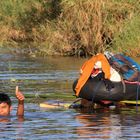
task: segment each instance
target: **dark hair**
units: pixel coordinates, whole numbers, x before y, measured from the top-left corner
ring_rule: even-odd
[[[3,103],[7,103],[10,107],[12,103],[11,104],[11,99],[10,98],[7,94],[3,93],[0,93],[0,104]]]

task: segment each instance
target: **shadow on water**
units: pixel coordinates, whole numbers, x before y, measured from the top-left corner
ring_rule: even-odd
[[[25,94],[33,95],[36,98],[30,98],[30,102],[25,102],[25,114],[23,122],[19,122],[15,115],[16,113],[17,103],[16,98],[12,96],[13,105],[12,116],[6,121],[0,118],[0,139],[4,140],[11,139],[22,140],[28,139],[37,140],[39,139],[44,140],[48,139],[50,140],[57,139],[57,140],[61,139],[83,140],[87,139],[104,140],[102,139],[111,140],[123,140],[127,139],[132,140],[140,139],[140,106],[136,112],[136,107],[118,108],[113,110],[106,108],[100,108],[95,110],[83,109],[69,109],[65,108],[53,109],[42,108],[39,106],[40,100],[39,96],[34,95],[39,95],[48,94],[53,97],[58,94],[57,99],[61,99],[62,95],[70,97],[72,94],[72,82],[76,79],[79,72],[79,68],[84,61],[84,59],[80,59],[64,57],[31,58],[20,55],[21,56],[16,56],[12,54],[7,51],[2,50],[0,56],[0,90],[10,94],[14,93],[15,87],[18,84],[21,90]],[[29,100],[28,96],[25,100]]]

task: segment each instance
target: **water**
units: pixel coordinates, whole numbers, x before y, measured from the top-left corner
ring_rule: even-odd
[[[73,80],[77,77],[79,72],[78,70],[80,66],[84,60],[79,59],[73,58],[54,57],[40,58],[31,58],[20,55],[21,56],[16,56],[12,54],[9,54],[9,52],[5,52],[5,54],[1,54],[0,57],[0,74],[1,86],[1,90],[5,89],[8,93],[13,92],[10,90],[14,90],[15,85],[19,84],[21,88],[29,93],[38,92],[39,94],[50,93],[65,93],[72,92],[72,88],[71,88]]]
[[[3,140],[11,139],[12,140],[26,140],[30,139],[35,140],[51,140],[55,139],[60,140],[69,140],[67,139],[76,140],[80,140],[91,139],[100,140],[104,139],[109,140],[140,140],[140,107],[137,111],[135,106],[131,107],[116,109],[112,110],[107,108],[102,108],[94,110],[82,109],[68,109],[64,108],[56,109],[47,109],[39,107],[40,100],[37,96],[35,99],[35,94],[47,94],[51,95],[53,100],[53,95],[56,94],[60,95],[63,94],[66,96],[72,96],[73,92],[71,86],[72,88],[72,82],[78,77],[79,68],[84,61],[84,59],[68,58],[59,57],[37,58],[30,58],[25,56],[19,55],[16,56],[10,52],[2,50],[0,57],[0,90],[4,91],[10,95],[14,93],[15,86],[18,85],[23,93],[33,95],[30,99],[26,98],[25,107],[25,113],[24,120],[20,120],[16,117],[17,101],[15,97],[11,96],[13,103],[13,109],[11,113],[11,117],[7,118],[0,118],[0,139]],[[61,96],[60,97],[56,99],[61,99]],[[72,102],[72,99],[69,100]]]

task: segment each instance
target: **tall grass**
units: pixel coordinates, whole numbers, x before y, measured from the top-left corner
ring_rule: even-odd
[[[31,50],[31,46],[37,49],[39,51],[33,52],[39,55],[74,55],[78,54],[82,49],[86,55],[91,55],[96,53],[101,52],[107,49],[115,51],[122,51],[126,53],[139,50],[140,46],[139,44],[140,40],[140,22],[139,18],[140,8],[140,2],[136,0],[71,0],[29,0],[0,0],[0,28],[0,40],[1,44],[6,44],[8,43],[20,45],[22,44]],[[138,53],[132,53],[136,55]]]
[[[140,16],[138,15],[134,17],[130,20],[126,21],[124,28],[119,32],[118,32],[113,36],[115,36],[113,41],[113,45],[117,52],[118,51],[123,52],[131,56],[140,56],[139,54],[140,50]]]
[[[140,24],[138,20],[134,22],[132,21],[135,16],[139,14],[139,9],[138,2],[134,0],[135,1],[126,0],[128,1],[110,0],[111,1],[105,0],[93,0],[95,1],[89,0],[63,0],[61,4],[63,11],[57,20],[56,24],[55,25],[55,29],[49,31],[51,35],[48,35],[47,41],[48,43],[51,38],[51,42],[52,41],[50,46],[57,51],[59,51],[63,54],[67,52],[72,52],[72,49],[74,54],[80,50],[82,48],[84,48],[88,54],[93,54],[95,53],[104,51],[106,49],[120,51],[120,48],[122,48],[121,51],[124,51],[124,48],[128,49],[127,45],[124,41],[127,39],[129,40],[128,36],[131,36],[132,39],[134,35],[136,30],[131,30],[132,33],[128,32],[127,33],[122,35],[124,39],[120,38],[119,40],[119,36],[125,28],[131,28],[131,26],[136,26],[136,24]],[[133,49],[133,42],[137,43],[138,40],[133,40],[129,48]],[[119,48],[119,45],[117,42],[121,42],[122,44]],[[129,22],[131,22],[131,25],[129,25]],[[47,26],[51,29],[51,26]],[[139,26],[136,27],[139,28]],[[138,18],[137,16],[136,19]]]

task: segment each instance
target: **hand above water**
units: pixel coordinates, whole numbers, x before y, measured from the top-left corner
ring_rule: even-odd
[[[17,116],[20,116],[19,119],[21,118],[24,119],[22,118],[24,115],[24,100],[25,98],[23,94],[21,93],[23,92],[20,92],[18,87],[17,85],[15,91],[16,97],[18,100],[18,105],[17,112]]]
[[[20,92],[18,86],[16,86],[16,90],[15,91],[16,97],[18,100],[19,101],[24,101],[25,98],[21,91]]]

